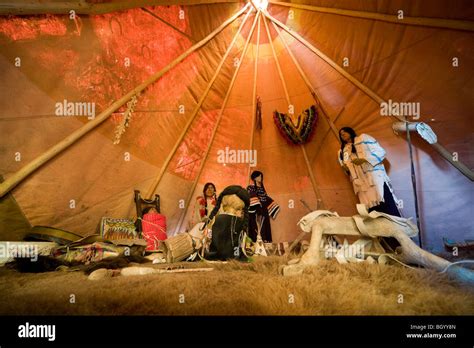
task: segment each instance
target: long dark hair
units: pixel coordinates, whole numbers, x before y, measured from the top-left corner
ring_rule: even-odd
[[[352,152],[355,153],[356,153],[356,149],[354,145],[354,140],[357,135],[355,131],[350,127],[342,127],[339,131],[339,138],[341,142],[341,148],[340,157],[341,161],[343,160],[343,156],[344,148],[346,144],[344,140],[342,139],[341,135],[341,131],[344,131],[350,134],[352,141]]]
[[[260,176],[261,176],[261,186],[265,191],[264,182],[264,177],[262,172],[260,171],[253,171],[251,175],[251,179],[253,182],[255,187],[257,187],[256,180],[257,177]]]
[[[207,204],[207,200],[206,191],[209,186],[212,186],[214,189],[214,199],[216,199],[216,188],[214,184],[210,182],[209,182],[205,184],[203,190],[203,195],[205,204],[205,208],[206,216],[208,213]]]

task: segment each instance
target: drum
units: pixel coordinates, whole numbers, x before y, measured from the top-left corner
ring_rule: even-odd
[[[168,263],[178,262],[183,260],[190,256],[195,250],[193,240],[191,236],[187,233],[181,233],[171,237],[164,241],[164,251],[166,255],[166,259]]]

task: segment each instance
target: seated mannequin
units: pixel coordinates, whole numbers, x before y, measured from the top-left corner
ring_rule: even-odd
[[[210,216],[211,219],[216,216],[212,227],[212,240],[207,258],[220,260],[235,259],[244,259],[245,255],[242,253],[241,246],[242,239],[248,225],[248,216],[249,196],[246,190],[239,186],[228,186],[221,194],[218,199],[216,206]],[[222,205],[223,213],[216,215]]]

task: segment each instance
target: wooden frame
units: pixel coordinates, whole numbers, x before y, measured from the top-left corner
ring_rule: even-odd
[[[136,226],[139,233],[143,232],[142,231],[142,227],[141,218],[143,218],[143,210],[146,206],[150,206],[155,207],[158,213],[161,213],[161,205],[160,196],[156,193],[154,199],[148,199],[142,198],[139,190],[134,190],[134,200],[136,208],[137,217],[138,219],[136,223]]]
[[[458,30],[474,31],[474,22],[470,21],[459,20],[440,18],[418,17],[403,16],[403,19],[399,19],[397,15],[378,13],[373,12],[349,10],[337,8],[320,7],[311,5],[274,1],[270,0],[269,2],[273,5],[283,6],[317,12],[329,14],[345,16],[387,22],[396,24],[429,27]]]
[[[36,0],[0,0],[0,15],[28,15],[51,14],[70,14],[70,10],[78,14],[94,15],[126,10],[136,8],[151,6],[160,6],[181,5],[185,6],[227,3],[238,3],[241,1],[235,0],[189,0],[185,1],[179,0],[135,0],[131,1],[123,0],[93,1],[88,0],[60,1],[52,1],[48,2]]]

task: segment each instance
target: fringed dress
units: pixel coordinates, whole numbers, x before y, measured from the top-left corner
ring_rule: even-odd
[[[352,144],[346,144],[341,156],[341,150],[339,150],[338,157],[341,166],[347,168],[353,187],[355,194],[358,196],[360,203],[365,204],[370,211],[375,210],[396,216],[400,216],[396,203],[396,199],[390,181],[383,164],[386,153],[385,151],[374,138],[366,134],[362,134],[354,138],[354,145],[356,152],[352,152]],[[351,162],[357,158],[367,160],[361,165],[356,165]]]
[[[254,185],[249,185],[247,189],[250,195],[249,218],[249,237],[256,243],[258,232],[258,222],[261,222],[261,228],[260,232],[263,242],[272,242],[272,238],[270,218],[275,219],[280,210],[279,205],[266,193],[265,188]]]

